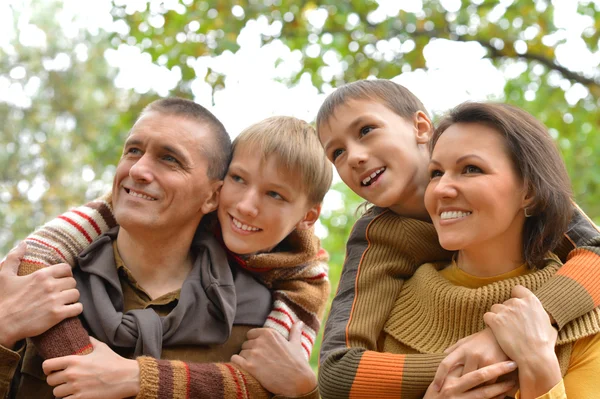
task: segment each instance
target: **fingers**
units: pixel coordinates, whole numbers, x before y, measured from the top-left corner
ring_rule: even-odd
[[[525,298],[533,294],[530,290],[525,287],[520,285],[517,285],[512,288],[511,295],[512,298]]]
[[[293,324],[291,329],[290,332],[289,338],[289,342],[295,345],[301,345],[302,343],[302,331],[304,327],[304,323],[301,321],[297,321],[297,322]]]
[[[243,369],[248,370],[248,366],[247,368],[248,363],[246,359],[240,355],[233,355],[230,360],[232,363],[242,368]]]
[[[466,358],[464,364],[462,376],[463,375],[473,372],[479,368],[478,359],[476,356],[466,356]]]
[[[24,256],[27,248],[25,241],[22,241],[18,246],[14,248],[8,253],[6,257],[0,264],[0,272],[9,274],[13,275],[17,275],[19,266],[21,262],[21,260]]]
[[[65,356],[46,360],[42,363],[42,367],[44,374],[48,376],[52,373],[66,369],[70,365],[76,360],[77,356],[71,356]]]
[[[432,383],[434,391],[439,391],[441,387],[442,387],[447,376],[452,370],[459,366],[462,366],[463,359],[463,354],[461,350],[457,350],[450,353],[440,364],[437,369],[436,374]]]
[[[61,264],[57,264],[46,267],[45,270],[50,273],[51,276],[55,278],[72,277],[73,275],[71,266],[65,263],[59,263]]]
[[[81,314],[83,310],[83,306],[81,303],[77,302],[72,304],[66,305],[64,307],[64,312],[62,320],[73,317],[75,317]]]
[[[256,328],[248,331],[246,336],[248,340],[251,340],[259,338],[262,334],[264,334],[270,330],[267,328]]]
[[[505,381],[484,386],[470,391],[467,397],[470,399],[490,398],[504,398],[505,394],[509,392],[515,385],[515,380],[508,380],[510,381]]]
[[[502,362],[493,364],[464,375],[459,384],[461,392],[465,392],[485,383],[494,380],[503,375],[513,371],[517,368],[517,364],[512,361]],[[502,392],[499,392],[488,397],[498,396]]]

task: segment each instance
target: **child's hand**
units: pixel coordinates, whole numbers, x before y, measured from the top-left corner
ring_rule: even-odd
[[[231,361],[251,374],[265,389],[274,394],[294,397],[306,394],[314,390],[317,384],[316,377],[305,357],[301,340],[303,323],[298,321],[291,328],[289,341],[276,331],[268,328],[251,329],[247,335],[248,340],[242,345],[242,350],[239,355],[232,356]]]
[[[491,329],[488,328],[466,337],[458,341],[444,352],[449,355],[439,364],[432,386],[437,388],[442,387],[447,375],[453,370],[458,367],[462,367],[462,375],[469,373],[483,367],[493,364],[509,360],[497,341]]]
[[[119,399],[138,395],[139,389],[139,367],[137,361],[124,358],[114,352],[105,344],[95,339],[90,337],[94,349],[92,353],[83,356],[75,355],[45,360],[42,366],[44,373],[48,376],[46,381],[50,386],[54,386],[53,394],[57,397],[67,397],[71,395],[84,399]]]

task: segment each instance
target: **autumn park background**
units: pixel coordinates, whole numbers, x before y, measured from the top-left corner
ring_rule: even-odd
[[[163,95],[191,98],[214,111],[234,136],[245,126],[273,114],[291,114],[312,122],[325,95],[344,83],[371,77],[393,79],[419,94],[436,118],[456,103],[469,99],[505,101],[527,109],[549,127],[569,169],[575,200],[596,223],[600,223],[600,49],[600,0],[336,0],[314,1],[270,0],[96,0],[92,1],[4,0],[0,6],[0,257],[36,227],[74,205],[81,204],[109,190],[123,140],[142,107]],[[328,196],[318,232],[331,256],[330,273],[334,293],[343,262],[345,242],[354,221],[359,200],[337,179]],[[315,366],[318,346],[312,355]]]

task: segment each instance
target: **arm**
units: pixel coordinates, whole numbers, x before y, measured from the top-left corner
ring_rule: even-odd
[[[278,331],[284,338],[289,339],[290,331],[295,322],[301,321],[303,326],[302,335],[302,345],[305,357],[309,358],[318,332],[330,291],[330,285],[328,277],[328,253],[321,248],[319,239],[314,235],[314,231],[310,229],[305,231],[293,231],[284,241],[285,250],[276,251],[252,256],[244,262],[238,260],[238,264],[256,275],[273,292],[273,306],[264,326]]]
[[[19,268],[19,275],[27,275],[46,266],[64,262],[74,268],[76,256],[96,238],[115,225],[110,202],[110,194],[74,209],[59,216],[46,224],[27,238],[28,249]],[[32,339],[40,354],[45,358],[50,358],[67,355],[89,353],[92,349],[88,335],[78,318],[73,317],[63,321],[42,334]]]
[[[417,222],[401,219],[389,212],[366,214],[357,221],[348,240],[346,257],[338,289],[326,324],[320,356],[319,389],[323,398],[337,398],[341,397],[366,398],[395,396],[405,398],[422,397],[435,374],[438,365],[445,354],[407,355],[378,352],[377,341],[389,313],[402,286],[402,281],[398,276],[407,277],[413,274],[417,265],[429,260],[443,259],[447,255],[440,249],[433,227],[426,229],[421,225],[413,229]],[[411,252],[416,248],[424,248],[422,253]]]
[[[114,352],[106,345],[92,338],[94,348],[93,352],[85,356],[69,356],[47,360],[42,364],[49,385],[55,386],[53,393],[58,397],[73,395],[88,399],[113,399],[135,396],[139,399],[173,399],[183,397],[231,398],[235,397],[252,398],[269,398],[273,395],[267,391],[247,372],[232,363],[189,363],[173,360],[159,360],[144,356],[134,360],[125,359]],[[318,398],[317,390],[313,390],[300,398],[313,399]],[[281,399],[286,396],[276,396]]]
[[[569,322],[591,311],[600,305],[600,253],[600,229],[585,215],[581,209],[574,204],[574,213],[569,228],[556,252],[566,262],[554,276],[535,293],[548,313],[553,318],[560,330]]]

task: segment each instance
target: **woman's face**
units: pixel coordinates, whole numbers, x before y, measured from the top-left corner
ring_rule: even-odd
[[[438,234],[440,243],[446,250],[466,250],[483,246],[506,247],[507,251],[517,245],[522,245],[522,231],[524,223],[524,208],[529,202],[523,180],[517,173],[508,153],[504,139],[498,131],[487,125],[476,123],[457,123],[449,127],[440,137],[432,153],[429,169],[431,179],[425,194],[425,204]]]

